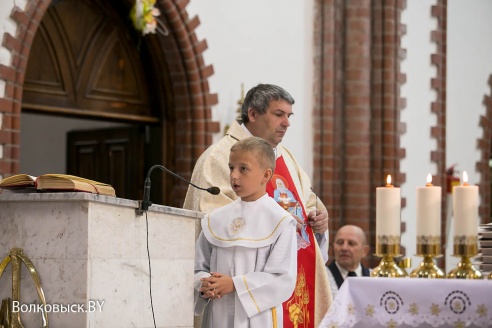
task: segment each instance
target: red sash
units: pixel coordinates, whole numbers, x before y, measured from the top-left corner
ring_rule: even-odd
[[[301,231],[298,231],[298,255],[297,259],[298,263],[297,278],[296,287],[292,295],[287,301],[283,303],[283,327],[314,327],[315,303],[315,285],[316,251],[317,244],[312,230],[309,225],[305,225]],[[307,216],[305,210],[284,160],[281,155],[276,161],[276,166],[275,173],[267,187],[268,194],[278,202],[283,208],[307,222]]]

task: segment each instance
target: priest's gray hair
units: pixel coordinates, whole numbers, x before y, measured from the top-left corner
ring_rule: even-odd
[[[265,140],[261,138],[252,136],[241,140],[236,143],[232,146],[230,151],[231,153],[235,151],[244,152],[254,153],[255,157],[262,168],[270,168],[274,173],[276,164],[275,154],[270,144]]]
[[[296,102],[291,95],[287,91],[280,87],[275,85],[269,84],[258,84],[258,85],[249,90],[246,95],[243,102],[241,109],[241,117],[242,123],[249,123],[248,111],[251,107],[261,114],[265,114],[268,107],[271,101],[276,101],[283,100],[292,105]]]

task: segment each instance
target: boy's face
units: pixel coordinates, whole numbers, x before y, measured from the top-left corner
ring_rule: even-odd
[[[254,201],[263,196],[266,191],[266,184],[271,176],[272,172],[271,169],[263,168],[260,165],[253,152],[241,151],[234,151],[230,153],[229,161],[230,175],[230,180],[231,186],[236,195],[244,201]]]

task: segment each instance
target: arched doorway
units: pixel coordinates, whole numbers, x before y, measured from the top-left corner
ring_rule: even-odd
[[[118,14],[123,8],[113,7],[110,3],[91,0],[63,0],[52,2],[45,14],[33,40],[26,71],[23,93],[22,123],[31,130],[42,131],[51,142],[37,143],[36,147],[30,147],[36,143],[36,134],[29,141],[24,136],[21,142],[21,158],[28,159],[19,166],[34,175],[53,172],[54,164],[66,162],[62,172],[108,183],[114,186],[119,197],[139,200],[144,176],[145,159],[155,153],[154,160],[160,163],[162,138],[149,139],[145,137],[149,130],[155,130],[158,134],[162,125],[161,114],[171,110],[166,102],[166,92],[150,92],[149,84],[157,90],[165,90],[170,87],[155,74],[149,41],[143,42],[137,32],[128,26],[128,18]],[[55,130],[52,125],[66,125],[67,120],[61,120],[60,116],[86,120],[87,124],[77,124],[80,120],[72,120],[68,128]],[[40,114],[54,116],[48,121],[37,118],[31,123],[32,117],[23,113]],[[161,189],[157,184],[153,194],[156,200],[160,200]],[[50,157],[43,150],[62,148]],[[102,122],[111,122],[110,128],[100,128]],[[61,158],[55,155],[63,152],[67,154]],[[29,168],[29,164],[34,162],[35,166]],[[47,123],[43,126],[38,124],[43,121]]]
[[[213,72],[213,68],[204,64],[202,53],[206,48],[206,43],[197,40],[193,30],[199,25],[198,18],[189,19],[183,3],[178,4],[174,1],[160,1],[156,5],[162,12],[161,18],[169,26],[170,36],[152,35],[142,37],[134,30],[127,16],[134,1],[109,1],[102,3],[89,0],[55,0],[48,5],[40,1],[29,2],[24,13],[17,8],[13,9],[12,16],[19,25],[18,44],[10,43],[12,52],[19,58],[28,54],[29,61],[14,61],[13,68],[21,74],[6,83],[13,91],[12,108],[1,111],[13,117],[20,114],[20,109],[16,103],[22,94],[22,112],[28,115],[51,115],[53,121],[60,118],[104,122],[113,126],[131,128],[133,135],[140,134],[145,146],[133,146],[134,151],[144,150],[143,154],[126,151],[125,155],[139,158],[141,167],[131,172],[120,159],[114,163],[120,165],[120,172],[137,185],[143,185],[143,180],[139,183],[139,174],[143,177],[148,167],[154,164],[162,164],[188,178],[196,158],[211,141],[212,134],[219,130],[218,124],[211,121],[210,107],[217,102],[217,96],[209,93],[207,79]],[[154,177],[152,202],[177,206],[181,205],[187,186],[174,178],[162,174],[162,181],[159,176]],[[7,163],[1,173],[5,176],[19,172],[20,151],[12,152],[0,160]],[[18,138],[13,138],[9,147],[18,148],[20,144]],[[136,196],[126,198],[141,199],[141,191],[131,187]],[[39,17],[40,12],[45,13],[41,21],[28,18]],[[159,186],[163,186],[160,198],[156,196]],[[12,135],[20,132],[20,125],[18,130],[11,131]],[[38,138],[44,131],[35,131]],[[13,40],[9,34],[6,39]]]

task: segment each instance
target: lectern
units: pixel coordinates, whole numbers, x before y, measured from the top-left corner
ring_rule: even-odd
[[[86,193],[19,193],[3,192],[0,196],[0,258],[8,257],[11,249],[20,249],[36,268],[46,300],[50,328],[103,327],[108,328],[153,327],[150,294],[151,289],[157,327],[193,327],[193,278],[195,239],[202,213],[152,204],[147,214],[137,216],[138,201]],[[26,267],[21,265],[20,302],[23,306],[20,316],[25,326],[41,327],[42,315],[34,310],[39,302],[35,285]],[[12,297],[12,268],[6,267],[0,282],[0,299]],[[147,225],[152,281],[149,285],[149,266],[147,250]]]

